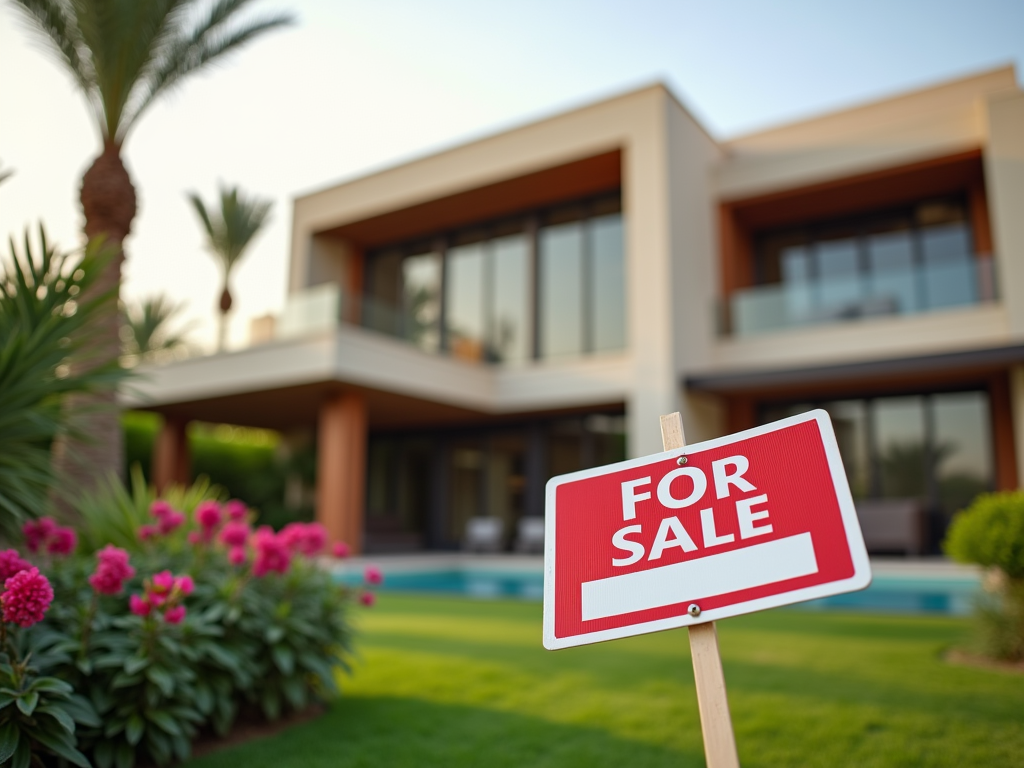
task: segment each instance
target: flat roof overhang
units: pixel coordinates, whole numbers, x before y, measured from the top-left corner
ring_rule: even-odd
[[[513,421],[536,416],[623,408],[631,364],[626,356],[612,356],[560,365],[539,365],[505,369],[423,352],[410,344],[353,326],[344,325],[303,338],[281,340],[238,351],[189,359],[165,366],[146,368],[120,392],[120,401],[125,408],[156,412],[175,419],[207,421],[280,430],[316,425],[322,403],[343,392],[359,392],[365,397],[371,429],[396,429]]]
[[[688,375],[684,377],[684,386],[692,391],[729,395],[834,393],[862,389],[899,389],[925,384],[939,386],[981,381],[1005,370],[1012,365],[1024,363],[1024,344],[1003,346],[918,356],[907,356],[858,362],[798,367],[744,369]]]

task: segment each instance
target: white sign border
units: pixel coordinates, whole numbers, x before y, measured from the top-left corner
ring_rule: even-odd
[[[554,477],[546,485],[545,502],[544,600],[543,607],[543,646],[549,650],[556,650],[699,624],[800,602],[865,589],[872,581],[871,567],[829,414],[820,408],[811,411],[727,436],[622,462]],[[652,464],[683,455],[692,455],[814,420],[818,423],[854,567],[854,575],[849,578],[704,611],[695,619],[688,614],[621,627],[590,632],[565,638],[555,637],[555,582],[556,520],[555,501],[557,488],[562,484]]]

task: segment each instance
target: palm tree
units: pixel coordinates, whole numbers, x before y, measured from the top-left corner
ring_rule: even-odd
[[[116,254],[93,290],[118,293],[123,257],[122,242],[129,233],[137,210],[135,189],[122,161],[122,149],[129,133],[154,102],[190,75],[218,61],[265,32],[289,24],[293,18],[285,13],[240,19],[240,13],[251,0],[12,0],[43,38],[53,54],[69,72],[86,99],[102,140],[102,150],[83,177],[80,195],[85,217],[85,233],[88,238],[102,237]],[[79,475],[84,487],[91,487],[93,479],[121,469],[122,439],[113,393],[106,394],[108,409],[97,413],[89,431],[94,440],[79,452],[85,461],[80,467],[64,466],[64,471]],[[92,329],[107,360],[117,359],[120,349],[118,313],[111,313],[103,325]]]
[[[218,351],[224,348],[227,330],[227,315],[234,303],[228,286],[231,273],[256,235],[268,220],[272,201],[246,196],[236,187],[230,189],[222,187],[220,191],[220,210],[211,215],[197,194],[191,193],[189,197],[207,236],[207,246],[218,262],[223,274],[223,287],[219,304],[221,314],[218,338]]]
[[[146,360],[159,360],[188,350],[189,344],[186,337],[191,323],[176,331],[171,331],[169,325],[185,308],[185,304],[176,304],[162,294],[147,298],[137,305],[125,304],[122,308],[122,325],[121,332],[124,356],[122,360],[123,364],[130,366]]]

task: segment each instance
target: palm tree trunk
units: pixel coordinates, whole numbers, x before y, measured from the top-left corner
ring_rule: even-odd
[[[102,236],[106,244],[117,250],[102,276],[90,290],[99,293],[113,290],[115,298],[103,321],[90,329],[92,357],[86,365],[109,362],[120,355],[120,323],[116,299],[118,294],[124,257],[122,242],[128,234],[137,209],[135,189],[119,155],[120,146],[107,141],[103,150],[83,176],[80,198],[85,216],[85,233],[88,238]],[[79,396],[68,401],[69,416],[89,440],[68,439],[59,442],[54,449],[55,465],[62,482],[76,495],[95,488],[98,482],[113,473],[123,477],[123,437],[115,393]],[[68,504],[60,504],[66,511]]]
[[[233,302],[228,285],[229,274],[225,272],[224,285],[219,303],[220,313],[220,319],[218,337],[218,344],[217,351],[223,351],[226,345],[228,328],[228,313],[230,312]]]

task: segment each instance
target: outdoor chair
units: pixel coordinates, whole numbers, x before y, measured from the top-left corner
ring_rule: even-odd
[[[503,522],[500,518],[488,517],[474,517],[467,520],[463,544],[463,549],[468,552],[500,552],[503,548],[503,539],[504,529]]]
[[[545,519],[541,517],[534,516],[520,518],[518,522],[515,550],[522,553],[543,553],[544,547]]]
[[[922,555],[925,547],[925,535],[923,515],[920,503],[913,499],[870,499],[855,502],[867,550],[873,553],[884,553],[901,552],[911,556]]]

